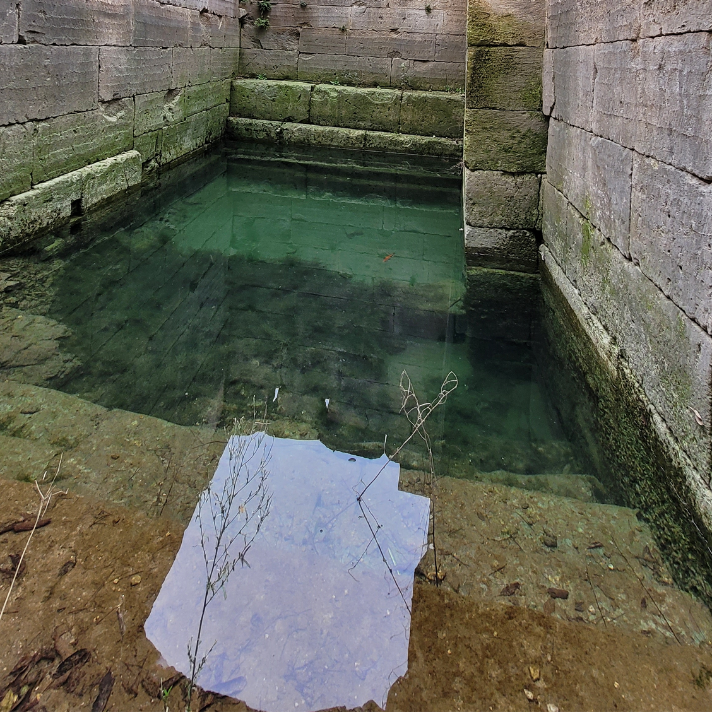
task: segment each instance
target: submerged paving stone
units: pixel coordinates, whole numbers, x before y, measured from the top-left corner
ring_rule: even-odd
[[[178,553],[145,625],[146,634],[170,664],[190,676],[191,666],[185,650],[200,637],[205,663],[196,680],[203,688],[242,699],[250,706],[270,712],[313,711],[335,706],[356,706],[373,699],[383,706],[390,686],[407,671],[413,572],[424,551],[427,537],[430,504],[427,498],[398,491],[399,466],[384,456],[375,461],[329,450],[323,443],[272,438],[259,433],[231,437],[208,489],[202,495]],[[207,605],[203,603],[217,574],[208,575],[214,556],[219,562],[225,541],[232,542],[224,560],[237,566]],[[227,511],[214,508],[221,496],[243,486]],[[261,526],[243,562],[236,559],[259,520]],[[262,495],[271,497],[271,507],[267,511]],[[204,613],[202,633],[198,630]]]

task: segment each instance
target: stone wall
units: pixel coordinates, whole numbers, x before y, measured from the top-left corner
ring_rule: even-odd
[[[424,90],[463,89],[465,73],[465,14],[466,0],[293,0],[273,2],[269,11],[260,10],[257,0],[249,0],[242,6],[248,11],[243,29],[240,73],[247,77],[263,76],[269,79],[292,79],[317,83],[331,81],[354,85],[403,87]],[[261,29],[257,26],[267,19],[269,26]]]
[[[712,520],[712,252],[712,0],[634,0],[624,3],[596,0],[549,0],[544,68],[544,112],[551,116],[546,178],[543,182],[543,256],[546,276],[562,294],[574,294],[581,303],[584,316],[610,343],[605,347],[598,338],[599,352],[614,347],[616,357],[636,379],[659,435],[685,478],[681,485],[709,528]],[[675,467],[661,467],[658,476],[672,480]]]
[[[464,209],[466,225],[465,240],[468,265],[528,272],[537,271],[537,235],[540,229],[540,174],[544,172],[547,140],[547,121],[542,112],[541,85],[545,5],[544,0],[469,0],[467,27],[467,70],[464,157]]]
[[[22,238],[141,180],[143,168],[167,163],[223,135],[227,116],[231,77],[236,73],[239,60],[240,28],[238,0],[171,0],[170,5],[148,0],[0,0],[0,202],[0,250]],[[103,175],[101,192],[96,193],[86,175]]]

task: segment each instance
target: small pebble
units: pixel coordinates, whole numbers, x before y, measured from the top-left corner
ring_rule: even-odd
[[[142,579],[140,575],[136,574],[136,575],[132,576],[130,580],[130,584],[133,586],[139,585],[140,584]]]
[[[524,688],[524,693],[526,697],[529,701],[533,701],[535,700],[535,696],[533,692],[526,688]]]
[[[543,535],[542,541],[545,546],[549,548],[557,548],[558,542],[556,536],[550,535]]]
[[[559,712],[559,710],[558,706],[552,703],[548,703],[550,704],[547,704],[547,712]]]
[[[539,680],[540,678],[540,671],[538,667],[534,666],[529,666],[529,672],[531,679],[535,682]]]

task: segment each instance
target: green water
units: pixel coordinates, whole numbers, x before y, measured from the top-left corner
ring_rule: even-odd
[[[591,474],[589,455],[566,438],[542,377],[537,349],[540,298],[538,277],[487,271],[465,276],[460,176],[448,162],[371,157],[367,162],[332,153],[286,154],[274,149],[249,150],[221,148],[174,171],[132,197],[128,213],[123,206],[77,222],[33,258],[42,262],[54,249],[62,264],[45,315],[70,329],[64,347],[79,364],[49,385],[105,406],[154,416],[182,425],[226,425],[235,417],[265,412],[277,435],[315,438],[343,451],[376,457],[409,435],[408,420],[400,413],[400,375],[405,369],[422,401],[434,398],[449,370],[457,375],[460,386],[428,423],[440,473],[538,487],[543,479],[522,481],[521,476]],[[426,455],[414,447],[402,453],[402,465],[424,469]],[[583,488],[604,495],[593,479]]]

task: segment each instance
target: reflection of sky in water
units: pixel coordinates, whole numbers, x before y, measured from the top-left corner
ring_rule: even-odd
[[[414,569],[425,550],[430,502],[425,498],[398,491],[399,466],[385,459],[371,460],[331,451],[320,442],[267,438],[258,447],[270,449],[268,486],[273,496],[271,511],[247,556],[249,567],[236,567],[225,588],[209,605],[202,640],[204,653],[215,643],[198,680],[201,687],[244,700],[248,705],[269,712],[322,709],[335,706],[359,706],[371,699],[383,705],[390,686],[406,672]],[[148,636],[169,663],[189,675],[187,648],[197,631],[206,577],[195,511],[176,558],[144,627]],[[381,526],[377,539],[392,568],[393,576],[386,568],[358,504],[357,495],[385,464],[385,469],[363,497],[364,506]],[[220,492],[230,471],[230,453],[226,447],[210,487]]]

